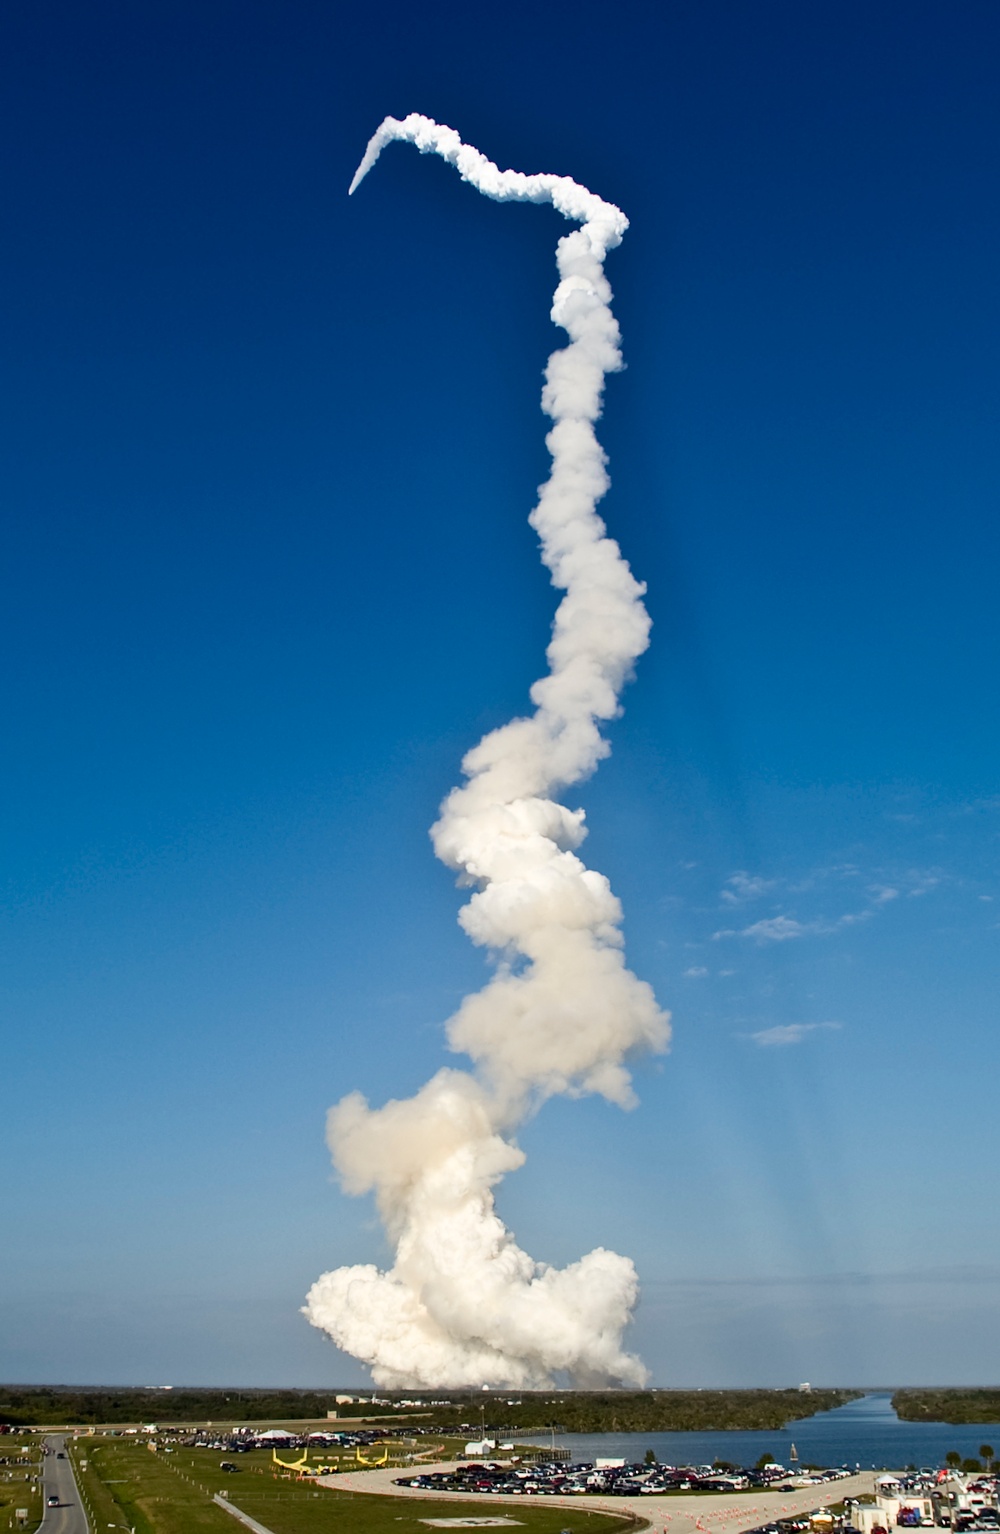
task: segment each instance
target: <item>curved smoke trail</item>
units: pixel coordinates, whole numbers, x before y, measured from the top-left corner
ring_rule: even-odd
[[[599,724],[618,713],[618,694],[649,638],[643,591],[594,509],[610,484],[593,425],[600,415],[605,374],[622,366],[603,260],[628,228],[623,212],[567,177],[502,171],[450,129],[414,113],[402,121],[387,117],[371,140],[351,186],[352,193],[389,142],[402,139],[443,157],[476,189],[495,199],[547,202],[581,226],[559,240],[552,318],[571,339],[548,359],[541,405],[554,422],[547,439],[553,466],[531,517],[554,585],[566,591],[555,614],[548,673],[530,689],[535,712],[488,734],[462,762],[466,782],[448,795],[432,833],[436,854],[477,889],[458,918],[472,940],[499,955],[499,965],[485,989],[467,998],[446,1026],[450,1047],[473,1058],[477,1075],[443,1068],[411,1099],[373,1110],[359,1093],[348,1095],[329,1115],[328,1140],[344,1189],[354,1195],[372,1191],[397,1256],[389,1273],[366,1264],[327,1272],[311,1288],[304,1311],[342,1349],[366,1362],[380,1386],[545,1386],[558,1371],[580,1383],[643,1383],[647,1371],[621,1344],[639,1289],[631,1260],[599,1248],[561,1271],[535,1262],[518,1247],[495,1213],[492,1187],[524,1158],[506,1136],[548,1095],[595,1092],[627,1108],[634,1100],[624,1059],[639,1048],[664,1049],[670,1030],[650,988],[624,967],[620,906],[604,876],[587,868],[575,852],[585,836],[584,817],[549,796],[588,775],[609,750]]]

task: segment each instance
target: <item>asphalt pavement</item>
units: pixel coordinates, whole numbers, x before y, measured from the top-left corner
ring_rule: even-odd
[[[846,1497],[870,1494],[874,1486],[874,1473],[869,1472],[821,1485],[787,1492],[748,1491],[740,1493],[626,1497],[590,1496],[531,1498],[534,1505],[551,1505],[616,1514],[627,1511],[647,1520],[655,1534],[739,1534],[776,1519],[813,1511]],[[410,1469],[374,1469],[318,1478],[320,1484],[345,1490],[434,1499],[443,1502],[450,1499],[505,1504],[510,1517],[516,1518],[518,1505],[530,1505],[529,1500],[494,1494],[464,1494],[395,1486],[395,1479],[412,1474],[454,1469],[458,1462],[414,1466]]]
[[[88,1523],[76,1483],[72,1465],[68,1457],[60,1458],[65,1452],[65,1438],[54,1435],[45,1439],[46,1451],[43,1462],[43,1515],[38,1534],[90,1534]],[[56,1506],[48,1505],[51,1496],[59,1498]]]

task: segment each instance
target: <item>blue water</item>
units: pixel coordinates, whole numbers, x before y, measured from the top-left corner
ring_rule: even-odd
[[[661,1463],[680,1465],[710,1464],[717,1458],[745,1466],[752,1466],[767,1452],[779,1463],[788,1466],[793,1442],[797,1449],[800,1465],[901,1469],[909,1465],[938,1467],[950,1449],[966,1457],[978,1457],[980,1444],[992,1444],[1000,1456],[1000,1423],[956,1426],[942,1423],[902,1422],[893,1410],[890,1393],[873,1393],[836,1409],[796,1421],[780,1431],[743,1431],[556,1435],[555,1443],[570,1450],[574,1461],[591,1461],[597,1457],[622,1457],[631,1462],[642,1460],[647,1448],[652,1448]],[[540,1435],[536,1441],[541,1445],[552,1440]]]

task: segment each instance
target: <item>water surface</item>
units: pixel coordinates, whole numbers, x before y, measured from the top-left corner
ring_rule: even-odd
[[[622,1457],[629,1461],[641,1461],[650,1447],[662,1463],[677,1465],[711,1464],[716,1458],[751,1467],[766,1453],[785,1466],[791,1465],[791,1445],[797,1446],[799,1464],[900,1469],[909,1465],[938,1467],[951,1449],[966,1457],[978,1457],[980,1444],[991,1443],[1000,1455],[1000,1423],[964,1425],[900,1421],[891,1405],[891,1394],[878,1392],[796,1422],[781,1430],[747,1431],[592,1434],[556,1434],[555,1444],[569,1449],[575,1461],[586,1461],[601,1457]],[[542,1434],[533,1440],[542,1445],[552,1440]]]

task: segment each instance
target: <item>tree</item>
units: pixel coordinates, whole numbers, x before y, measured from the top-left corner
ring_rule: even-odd
[[[657,1457],[654,1450],[651,1448],[647,1448],[645,1455],[645,1463],[651,1466],[658,1463]]]
[[[979,1453],[983,1460],[986,1461],[988,1466],[991,1465],[994,1458],[994,1450],[992,1446],[988,1444],[982,1444],[979,1448]]]
[[[953,1468],[958,1468],[961,1464],[962,1456],[956,1451],[952,1450],[947,1453],[945,1457],[946,1463]]]
[[[774,1464],[774,1457],[769,1453],[763,1453],[756,1463],[756,1469],[761,1470],[769,1465]]]
[[[964,1472],[971,1473],[981,1472],[983,1467],[980,1460],[972,1457],[968,1457],[963,1459],[961,1468]]]

